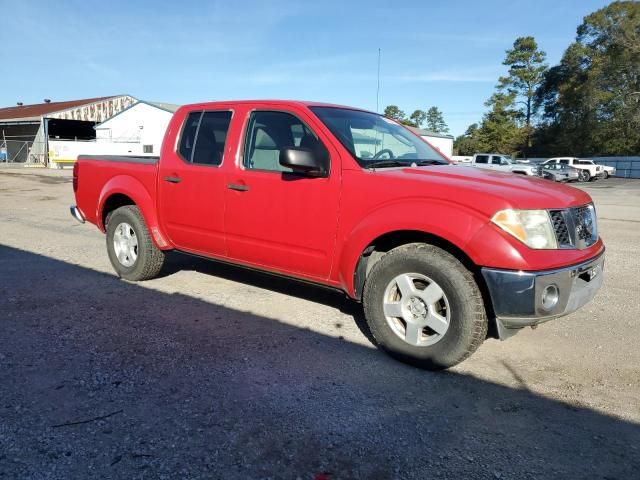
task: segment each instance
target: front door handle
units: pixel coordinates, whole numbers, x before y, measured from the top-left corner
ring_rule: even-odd
[[[227,188],[230,188],[229,189],[243,192],[249,190],[249,186],[244,184],[235,184],[231,183],[227,185]]]
[[[181,182],[181,178],[180,177],[172,176],[167,176],[163,178],[165,179],[164,180],[171,183],[179,183]]]

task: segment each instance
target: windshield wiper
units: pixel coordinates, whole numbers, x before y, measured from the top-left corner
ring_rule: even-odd
[[[437,160],[423,160],[403,161],[391,159],[389,160],[382,160],[374,162],[369,162],[366,168],[370,169],[390,167],[412,167],[436,165],[442,165],[446,164]]]
[[[366,168],[370,169],[390,167],[402,167],[411,166],[406,162],[395,160],[379,160],[381,161],[368,162]]]
[[[412,162],[412,166],[414,164],[417,166],[441,165],[446,165],[446,163],[442,161],[436,160],[418,160],[420,161],[416,161]]]

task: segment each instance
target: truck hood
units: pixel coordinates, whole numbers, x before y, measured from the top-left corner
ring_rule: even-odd
[[[465,205],[491,216],[498,210],[507,208],[538,209],[564,208],[581,205],[591,202],[590,196],[581,190],[540,178],[457,165],[434,166],[394,169],[379,169],[373,173],[405,183],[405,191],[411,194],[433,198],[439,198]]]

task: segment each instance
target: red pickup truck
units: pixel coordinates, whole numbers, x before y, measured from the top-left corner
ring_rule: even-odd
[[[430,370],[452,367],[472,354],[487,337],[504,339],[523,328],[571,313],[592,299],[603,282],[604,247],[597,231],[595,210],[591,198],[584,191],[538,179],[453,165],[426,142],[398,123],[377,114],[349,107],[294,101],[234,101],[196,104],[180,107],[168,126],[159,158],[81,156],[75,165],[73,183],[77,205],[70,208],[76,220],[93,223],[106,234],[107,253],[119,277],[135,281],[151,279],[161,271],[166,251],[176,250],[340,289],[363,306],[368,325],[379,346],[398,359]]]

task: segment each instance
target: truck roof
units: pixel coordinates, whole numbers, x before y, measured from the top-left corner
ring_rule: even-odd
[[[194,108],[221,106],[227,106],[233,104],[256,104],[254,103],[267,104],[277,106],[293,106],[291,105],[307,107],[330,107],[361,111],[369,113],[374,113],[366,109],[343,105],[323,102],[296,100],[268,99],[255,99],[253,100],[225,100],[205,102],[199,102],[197,103],[184,105],[183,107]]]

